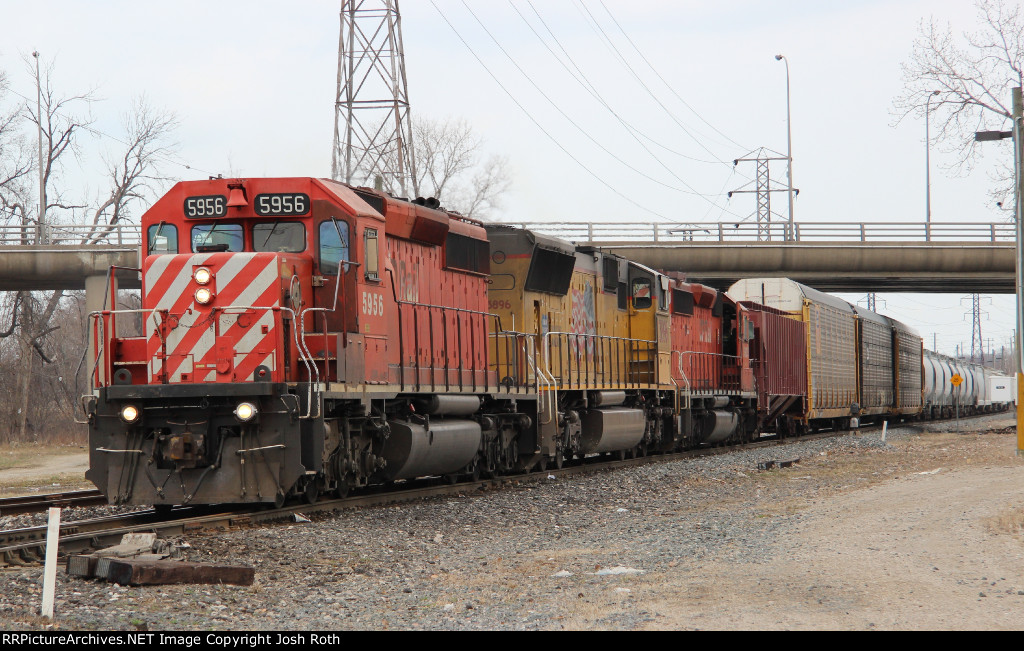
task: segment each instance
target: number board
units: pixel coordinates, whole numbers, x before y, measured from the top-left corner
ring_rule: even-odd
[[[186,198],[184,204],[184,213],[186,218],[216,218],[225,217],[227,213],[226,197],[222,195],[210,195],[208,196],[196,196]]]
[[[958,387],[964,382],[964,378],[958,374],[954,374],[951,379],[951,383],[952,383],[954,387]]]
[[[255,197],[255,213],[259,216],[297,216],[306,214],[309,210],[310,202],[308,195],[299,193],[282,193],[278,194],[260,194]]]

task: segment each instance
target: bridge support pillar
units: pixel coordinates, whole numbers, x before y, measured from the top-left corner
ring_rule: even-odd
[[[86,315],[108,309],[116,309],[117,278],[106,275],[100,276],[89,276],[85,277],[86,302]],[[86,372],[90,374],[94,373],[97,350],[96,347],[97,343],[93,329],[95,322],[87,318],[86,329],[88,349]],[[106,377],[104,365],[100,364],[100,382],[106,382],[110,379]],[[115,328],[112,318],[110,324]]]

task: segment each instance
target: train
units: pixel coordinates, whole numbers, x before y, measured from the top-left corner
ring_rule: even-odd
[[[106,306],[88,315],[89,381],[80,403],[89,427],[89,478],[113,503],[130,505],[271,504],[346,495],[353,488],[433,477],[454,481],[561,466],[593,456],[629,457],[859,425],[865,421],[941,415],[947,403],[980,410],[999,408],[980,394],[985,370],[936,364],[917,333],[905,325],[783,278],[744,279],[725,292],[649,268],[597,247],[581,246],[515,226],[484,223],[441,208],[437,199],[403,200],[375,190],[317,178],[212,179],[177,183],[142,215],[141,307],[119,308],[117,275],[111,272]],[[954,370],[971,376],[970,388],[952,389],[947,383]]]

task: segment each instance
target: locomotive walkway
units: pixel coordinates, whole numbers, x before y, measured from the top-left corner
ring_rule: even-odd
[[[599,246],[656,269],[686,273],[689,279],[724,288],[739,278],[758,276],[785,276],[824,291],[933,292],[968,293],[1014,293],[1015,235],[1013,224],[953,222],[935,223],[839,223],[805,222],[797,224],[794,241],[785,241],[784,224],[774,224],[767,228],[748,223],[669,224],[665,223],[510,223],[581,244]],[[104,227],[99,236],[88,226],[48,226],[44,245],[26,246],[36,233],[19,227],[0,227],[0,291],[99,288],[110,266],[137,268],[140,231],[136,225]],[[126,289],[139,288],[137,273],[119,272],[119,286]]]

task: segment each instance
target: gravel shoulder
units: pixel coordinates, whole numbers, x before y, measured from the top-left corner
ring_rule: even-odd
[[[252,564],[257,569],[255,586],[175,586],[124,588],[59,575],[55,629],[239,630],[462,629],[538,630],[643,629],[1021,629],[1024,593],[1024,458],[1017,457],[1013,415],[999,415],[960,424],[965,434],[952,433],[953,424],[890,429],[886,443],[875,432],[564,479],[531,481],[462,496],[313,517],[313,522],[189,535],[189,560]],[[46,626],[38,617],[41,569],[0,570],[0,629],[31,629]],[[758,462],[799,458],[790,468],[758,471]]]

